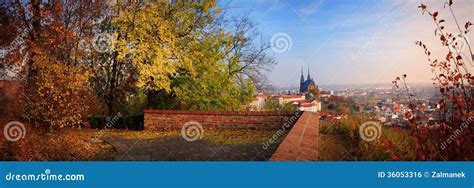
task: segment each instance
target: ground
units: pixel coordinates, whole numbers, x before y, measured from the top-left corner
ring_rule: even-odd
[[[182,136],[180,130],[155,131],[135,131],[113,130],[102,131],[94,129],[63,129],[58,133],[43,135],[36,133],[34,129],[28,128],[26,137],[17,142],[8,142],[3,139],[0,143],[1,160],[38,161],[108,161],[112,160],[131,161],[265,161],[270,158],[284,137],[283,136],[276,142],[266,149],[263,148],[263,144],[274,135],[277,131],[261,130],[205,130],[201,139],[194,141],[186,141]]]
[[[144,160],[161,161],[265,161],[269,159],[276,149],[281,140],[273,145],[269,148],[263,149],[262,144],[268,139],[272,137],[275,131],[257,130],[208,130],[204,131],[202,139],[194,141],[186,141],[181,135],[181,131],[142,131],[138,132],[122,131],[116,131],[105,133],[102,139],[103,141],[112,145],[116,150],[114,160],[140,161]]]

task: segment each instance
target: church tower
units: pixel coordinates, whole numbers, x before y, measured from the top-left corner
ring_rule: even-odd
[[[311,80],[309,67],[308,66],[308,71],[307,80]]]
[[[301,73],[300,82],[300,86],[299,91],[302,92],[303,86],[305,81],[304,78],[303,72],[303,68],[301,68]]]

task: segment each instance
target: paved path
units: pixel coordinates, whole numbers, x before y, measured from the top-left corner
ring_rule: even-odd
[[[319,114],[311,112],[304,112],[302,116],[299,119],[279,146],[275,153],[270,160],[273,161],[315,161],[319,160]]]
[[[225,145],[213,143],[202,140],[198,140],[190,142],[185,140],[181,137],[174,137],[151,139],[126,139],[118,137],[110,137],[103,139],[107,142],[113,145],[117,152],[114,160],[125,161],[264,161],[268,160],[276,149],[276,144],[267,149],[263,149],[261,144],[251,144]]]

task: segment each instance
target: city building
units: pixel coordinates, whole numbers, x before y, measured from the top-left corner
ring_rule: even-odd
[[[259,111],[263,109],[265,105],[265,102],[270,96],[263,93],[258,93],[258,94],[254,96],[254,100],[250,105],[251,110],[254,110]]]

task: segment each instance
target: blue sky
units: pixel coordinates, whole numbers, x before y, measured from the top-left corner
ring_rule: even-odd
[[[440,10],[440,16],[451,17],[443,7],[442,1],[363,0],[234,0],[232,1],[220,1],[220,5],[226,5],[229,13],[235,15],[248,15],[257,25],[259,30],[269,42],[274,35],[281,33],[287,34],[287,41],[291,41],[291,48],[279,53],[275,53],[275,58],[279,63],[268,76],[271,82],[276,85],[298,85],[301,68],[311,69],[311,74],[319,85],[340,84],[378,83],[390,83],[392,79],[401,74],[408,74],[410,82],[430,82],[431,72],[422,50],[417,48],[414,44],[415,40],[422,40],[433,46],[435,52],[438,44],[433,33],[434,27],[433,23],[428,16],[422,14],[416,7],[422,2],[433,8]],[[467,20],[473,21],[474,1],[456,1],[455,8],[457,16],[463,24]],[[440,54],[445,53],[439,48]],[[474,38],[470,32],[469,38]]]

